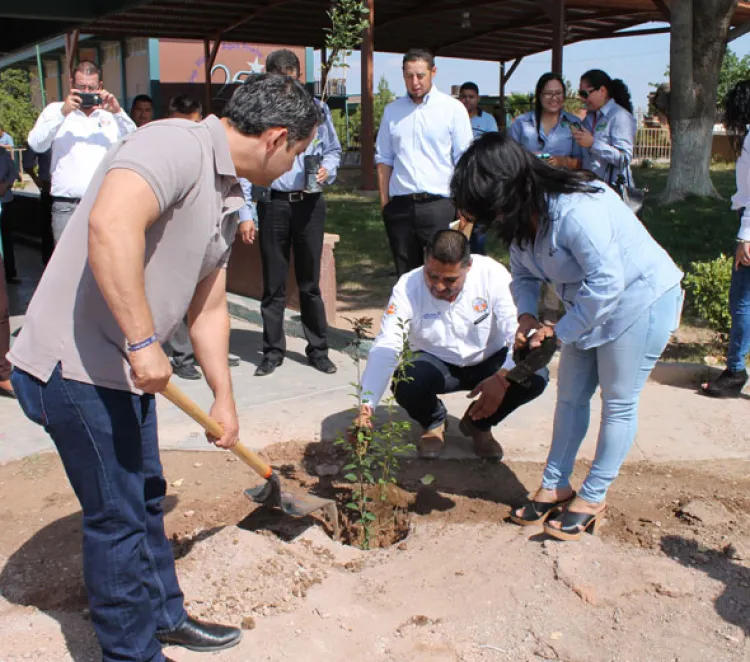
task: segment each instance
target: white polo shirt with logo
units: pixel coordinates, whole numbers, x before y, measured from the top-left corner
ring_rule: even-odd
[[[503,368],[512,368],[511,350],[518,324],[516,308],[510,292],[511,275],[503,265],[486,256],[472,255],[472,263],[463,288],[455,300],[451,302],[440,300],[432,296],[424,280],[423,266],[402,276],[394,288],[383,318],[380,331],[369,353],[367,364],[362,380],[363,401],[373,407],[377,406],[388,385],[403,347],[403,340],[405,332],[412,351],[429,353],[447,364],[462,367],[477,365],[505,348],[510,349]]]

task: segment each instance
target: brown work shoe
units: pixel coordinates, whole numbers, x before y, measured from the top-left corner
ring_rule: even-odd
[[[437,459],[443,447],[446,427],[445,420],[439,426],[424,431],[417,444],[419,455],[421,459]]]
[[[494,438],[490,430],[480,430],[469,416],[468,410],[461,419],[459,427],[462,434],[473,439],[473,449],[475,454],[481,458],[500,461],[504,454],[502,447]]]

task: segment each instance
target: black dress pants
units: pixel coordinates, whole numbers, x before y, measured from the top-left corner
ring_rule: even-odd
[[[300,301],[300,310],[303,329],[308,344],[306,350],[308,357],[315,358],[328,355],[326,314],[319,286],[326,209],[323,195],[306,195],[302,200],[291,202],[287,199],[274,197],[268,201],[258,201],[259,223],[259,240],[264,285],[261,306],[263,325],[263,351],[265,356],[282,357],[285,352],[284,314],[286,303],[286,284],[289,271],[290,248],[293,252],[294,266]]]
[[[507,354],[506,348],[476,365],[461,367],[445,363],[435,356],[425,352],[418,352],[406,370],[407,381],[400,382],[394,393],[397,402],[425,429],[431,429],[439,425],[445,420],[447,413],[445,406],[437,395],[463,391],[471,391],[481,382],[498,372],[503,365]],[[541,395],[547,384],[547,379],[541,375],[536,374],[531,377],[531,387],[525,387],[511,382],[498,409],[489,417],[473,422],[479,430],[488,430],[503,420],[517,408]]]
[[[421,201],[414,200],[411,196],[394,196],[383,209],[383,216],[387,235],[394,259],[396,270],[398,277],[424,264],[424,249],[431,241],[436,232],[447,229],[456,217],[455,207],[450,199],[443,198]]]

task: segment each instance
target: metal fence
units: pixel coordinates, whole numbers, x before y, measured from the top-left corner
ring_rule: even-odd
[[[671,157],[671,139],[669,129],[639,112],[637,119],[637,128],[633,159],[637,164],[645,160],[669,162]]]

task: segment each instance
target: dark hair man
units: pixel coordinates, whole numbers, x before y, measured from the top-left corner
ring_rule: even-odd
[[[283,363],[286,347],[284,328],[284,312],[286,304],[286,284],[289,271],[290,247],[293,251],[295,274],[299,292],[302,323],[307,343],[306,353],[309,363],[318,370],[329,375],[338,370],[328,356],[327,321],[319,284],[326,212],[322,186],[335,181],[341,157],[341,148],[328,107],[323,103],[316,101],[323,118],[313,143],[295,159],[291,170],[273,182],[265,195],[258,197],[258,226],[263,278],[261,309],[263,321],[263,359],[255,372],[256,376],[267,376]],[[299,78],[301,72],[299,60],[293,51],[281,49],[268,54],[265,70],[270,74]],[[252,227],[252,220],[239,225],[242,236]],[[307,173],[309,163],[313,171]]]
[[[182,118],[197,122],[201,120],[203,111],[201,102],[195,99],[182,95],[178,95],[170,99],[168,113],[170,118]]]
[[[265,187],[289,168],[315,137],[320,115],[308,92],[296,80],[259,74],[251,77],[234,93],[223,120],[212,115],[200,123],[170,121],[150,123],[124,139],[106,154],[53,256],[29,306],[23,328],[9,356],[15,368],[11,379],[21,407],[30,419],[44,426],[56,445],[83,512],[83,564],[91,615],[105,661],[134,660],[164,661],[161,645],[181,645],[197,651],[216,651],[233,645],[241,639],[239,629],[202,623],[187,616],[177,579],[170,544],[164,533],[162,503],[166,490],[159,454],[155,394],[163,390],[171,376],[170,363],[161,346],[187,313],[192,341],[215,401],[209,413],[224,427],[221,439],[209,438],[218,446],[229,449],[237,442],[238,422],[227,361],[230,324],[225,291],[228,254],[237,229],[237,212],[245,202],[237,175]]]
[[[135,96],[132,102],[131,107],[130,115],[135,124],[138,128],[152,121],[154,117],[154,106],[152,98],[145,94],[140,94]]]
[[[376,160],[383,217],[398,276],[423,264],[425,246],[430,243],[435,232],[449,227],[456,217],[456,211],[450,199],[449,184],[455,164],[472,140],[471,125],[465,109],[460,102],[437,89],[432,82],[437,72],[432,53],[422,49],[412,49],[403,57],[403,75],[408,95],[395,100],[386,107],[378,134]]]
[[[479,106],[480,98],[478,86],[472,82],[465,82],[461,87],[459,91],[459,100],[465,107],[470,117],[473,134],[475,139],[487,132],[498,132],[497,124],[492,114],[483,111]]]
[[[460,391],[470,391],[469,397],[481,396],[471,403],[461,420],[460,431],[473,439],[474,453],[485,459],[501,459],[503,454],[501,446],[492,436],[491,429],[518,407],[540,395],[546,386],[546,373],[535,375],[531,389],[509,383],[504,376],[513,365],[511,352],[518,324],[516,310],[510,290],[510,275],[506,268],[489,257],[470,254],[469,241],[457,230],[441,230],[426,249],[425,265],[402,276],[395,286],[381,323],[381,329],[370,351],[362,381],[363,404],[355,424],[369,427],[372,415],[387,387],[403,347],[405,330],[415,356],[394,392],[396,400],[424,429],[417,446],[421,457],[427,459],[437,458],[444,444],[447,410],[438,395]]]

